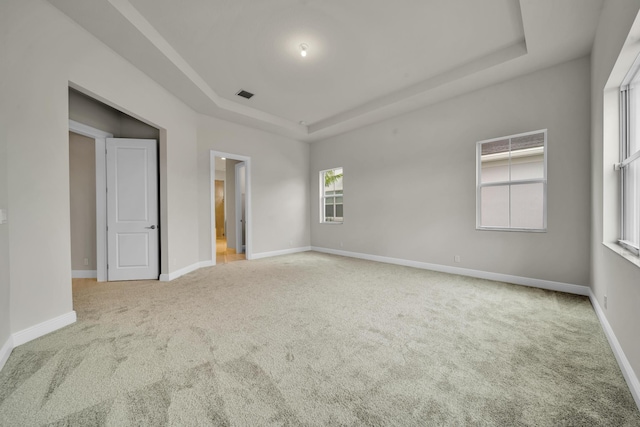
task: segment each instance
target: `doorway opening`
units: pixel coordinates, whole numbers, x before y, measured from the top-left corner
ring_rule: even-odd
[[[160,261],[158,151],[159,130],[128,115],[70,88],[69,93],[69,144],[71,239],[72,276],[75,288],[77,279],[98,281],[158,279]],[[146,174],[138,173],[144,169]],[[117,138],[125,136],[130,139]]]
[[[250,230],[251,222],[249,218],[250,214],[250,161],[249,157],[211,151],[211,220],[212,264],[225,264],[240,260],[251,259]]]

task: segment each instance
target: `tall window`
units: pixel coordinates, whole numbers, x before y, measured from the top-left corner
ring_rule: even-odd
[[[636,62],[623,82],[621,89],[621,115],[621,136],[620,163],[615,166],[620,171],[621,183],[621,233],[619,242],[624,247],[637,255],[640,255],[640,70],[640,59],[636,59]]]
[[[343,168],[335,168],[320,172],[320,203],[321,209],[320,218],[320,222],[325,223],[343,223]]]
[[[546,193],[547,189],[546,168],[546,151],[547,133],[546,129],[477,142],[477,179],[476,212],[478,229],[520,231],[546,231]]]

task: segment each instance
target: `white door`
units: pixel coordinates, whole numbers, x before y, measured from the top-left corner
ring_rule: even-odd
[[[106,138],[107,163],[107,225],[108,281],[128,280],[159,279],[159,255],[157,145],[155,140]]]

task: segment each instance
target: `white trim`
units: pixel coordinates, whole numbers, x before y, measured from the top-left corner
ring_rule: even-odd
[[[245,253],[245,245],[242,244],[242,226],[243,228],[242,219],[242,189],[239,184],[241,175],[240,169],[245,166],[245,188],[246,186],[246,163],[239,162],[234,165],[234,178],[235,200],[235,231],[236,253]]]
[[[97,277],[97,281],[107,281],[107,260],[106,207],[107,203],[106,198],[106,138],[113,138],[113,134],[92,127],[69,119],[69,131],[75,133],[94,139],[95,143],[96,181],[96,249]]]
[[[210,153],[210,175],[209,179],[210,199],[210,215],[211,237],[211,261],[212,265],[216,265],[216,251],[217,253],[216,242],[217,238],[215,224],[215,169],[216,171],[215,162],[215,155],[212,150]],[[226,177],[225,175],[224,188],[224,196],[226,196]],[[224,207],[225,211],[224,213],[226,219],[226,201]],[[224,231],[226,237],[226,226]]]
[[[245,227],[245,234],[246,248],[245,253],[247,261],[253,259],[252,230],[253,221],[252,220],[252,178],[251,180],[252,168],[251,157],[229,153],[214,150],[210,150],[210,180],[209,178],[210,198],[209,204],[210,212],[210,225],[211,231],[210,235],[211,243],[212,266],[216,264],[216,245],[215,212],[215,157],[224,157],[227,159],[237,160],[246,163],[245,180],[246,178],[245,187],[246,196],[245,203],[245,218],[246,222]],[[225,193],[226,191],[226,179],[225,181]]]
[[[633,397],[637,406],[640,410],[640,382],[617,339],[607,319],[605,314],[592,291],[590,289],[589,297],[595,312],[601,324],[612,350]]]
[[[95,270],[72,270],[72,278],[97,278],[97,271]]]
[[[171,281],[201,268],[201,262],[198,262],[191,265],[175,271],[168,274],[160,274],[159,280],[164,282]],[[203,263],[210,263],[210,261],[203,261]]]
[[[252,256],[254,260],[258,259],[271,257],[290,254],[298,253],[302,252],[311,251],[313,247],[309,246],[304,247],[293,248],[287,249],[267,252],[257,253]]]
[[[107,195],[106,190],[107,186],[106,169],[106,138],[96,138],[95,143],[96,175],[96,255],[97,281],[104,282],[108,280],[108,275],[107,266],[108,262],[107,231]]]
[[[197,270],[201,268],[211,267],[212,266],[216,266],[214,262],[210,260],[202,261],[199,262],[175,271],[168,274],[161,274],[158,279],[163,282],[166,282],[174,280],[182,276]]]
[[[311,249],[314,251],[349,257],[406,266],[423,269],[478,278],[521,285],[526,286],[575,294],[579,295],[588,296],[591,289],[586,286],[518,276],[448,266],[380,256],[325,248],[312,246]]]
[[[75,310],[67,313],[17,332],[11,335],[14,347],[21,345],[40,337],[69,325],[75,323],[77,319]]]
[[[112,138],[113,134],[103,131],[81,123],[77,122],[73,120],[69,120],[69,131],[88,137],[93,139],[108,138]]]
[[[0,350],[0,371],[1,371],[8,359],[14,347],[13,345],[13,341],[12,336],[9,336],[7,340]]]

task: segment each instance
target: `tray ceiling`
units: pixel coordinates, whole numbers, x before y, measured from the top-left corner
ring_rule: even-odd
[[[392,1],[350,0],[181,0],[96,0],[89,2],[70,0],[48,0],[55,6],[198,112],[223,118],[308,141],[324,138],[498,82],[589,54],[603,0],[400,0]],[[240,98],[236,94],[241,88],[255,94],[251,99]],[[308,45],[306,58],[299,55],[302,42]]]

